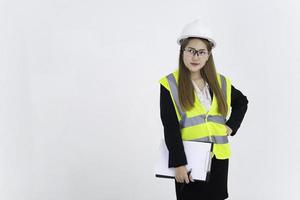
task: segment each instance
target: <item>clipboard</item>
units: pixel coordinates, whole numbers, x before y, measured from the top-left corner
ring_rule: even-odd
[[[194,180],[203,181],[209,181],[211,165],[213,143],[209,142],[191,141],[183,141],[184,149],[186,155],[187,161],[187,166],[186,164],[187,170],[192,169],[191,175]],[[159,148],[159,156],[154,169],[156,177],[161,178],[166,178],[175,179],[175,167],[169,168],[168,165],[169,157],[169,153],[164,139],[162,139]]]

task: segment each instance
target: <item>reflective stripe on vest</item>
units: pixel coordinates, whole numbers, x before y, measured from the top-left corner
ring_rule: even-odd
[[[205,121],[206,115],[200,115],[196,116],[188,118],[186,116],[180,120],[180,125],[183,129],[184,128],[192,126],[206,122]],[[208,121],[214,122],[222,124],[225,124],[226,121],[224,117],[217,115],[208,115],[207,120]]]
[[[185,112],[183,112],[179,102],[178,92],[176,80],[173,73],[172,73],[167,76],[167,79],[176,105],[181,117],[181,119],[179,123],[181,128],[184,128],[194,126],[200,124],[205,123],[205,121],[206,115],[199,115],[192,117],[188,118]],[[224,144],[228,143],[228,139],[227,136],[207,136],[209,137],[198,138],[193,141],[212,142],[218,144]],[[208,115],[207,117],[207,121],[215,122],[216,123],[225,124],[226,121],[225,117],[218,115]],[[227,92],[226,81],[225,77],[221,75],[221,83],[222,91],[225,96],[225,100],[227,100]]]
[[[192,140],[194,141],[207,142],[212,142],[218,144],[224,144],[228,143],[228,137],[226,136],[210,136],[205,137]],[[211,141],[210,139],[211,137]]]
[[[227,101],[227,93],[226,80],[224,76],[223,75],[219,75],[221,76],[221,85],[225,100]]]

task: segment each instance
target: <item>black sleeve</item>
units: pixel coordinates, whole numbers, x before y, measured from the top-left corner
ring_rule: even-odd
[[[164,136],[167,148],[168,148],[169,152],[169,160],[168,167],[176,167],[180,166],[188,164],[187,163],[187,161],[181,136],[181,133],[180,128],[175,109],[173,105],[173,104],[170,93],[164,86],[160,84],[160,113],[161,119],[164,129]]]
[[[231,114],[229,118],[226,122],[226,125],[230,127],[232,130],[231,136],[235,135],[240,126],[242,122],[244,117],[247,110],[248,104],[248,100],[246,96],[232,85],[231,88]]]

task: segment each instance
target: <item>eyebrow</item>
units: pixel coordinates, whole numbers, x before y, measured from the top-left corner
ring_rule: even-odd
[[[196,50],[196,49],[192,47],[188,47],[186,48],[191,48],[195,50]],[[197,51],[202,50],[207,50],[205,49],[200,49]]]

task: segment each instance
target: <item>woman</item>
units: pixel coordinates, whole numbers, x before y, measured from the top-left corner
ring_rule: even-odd
[[[205,26],[198,19],[185,26],[177,42],[180,46],[179,64],[179,68],[167,76],[160,78],[160,111],[162,123],[164,127],[164,135],[166,144],[169,151],[169,167],[175,167],[175,184],[176,196],[178,200],[222,200],[228,198],[227,183],[229,158],[231,154],[229,143],[227,136],[231,136],[235,135],[242,122],[247,109],[248,98],[232,85],[229,78],[216,72],[212,54],[212,50],[216,45],[209,29]],[[186,166],[187,162],[182,140],[207,141],[213,143],[213,153],[210,178],[208,182],[199,181],[193,180],[192,176],[187,174],[187,170]],[[182,190],[181,185],[186,183]],[[194,119],[193,123],[189,123]]]

